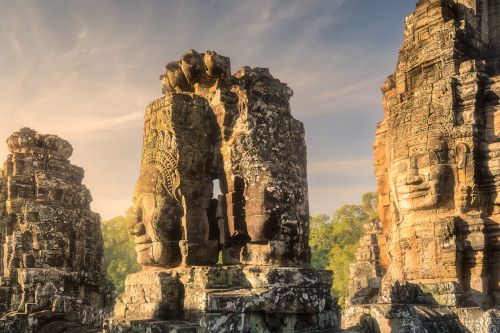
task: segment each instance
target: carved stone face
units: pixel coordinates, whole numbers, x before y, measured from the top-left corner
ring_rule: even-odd
[[[154,191],[146,190],[137,192],[134,202],[134,219],[133,223],[130,227],[130,232],[134,237],[135,248],[137,255],[137,260],[140,265],[147,266],[168,266],[175,265],[180,259],[179,255],[178,242],[180,239],[180,230],[179,221],[180,213],[176,200],[167,195],[161,191]],[[158,183],[158,178],[147,172],[148,177],[141,177],[139,181],[141,185],[147,188]]]
[[[391,180],[391,192],[396,204],[398,210],[401,215],[412,211],[426,210],[444,207],[447,202],[447,198],[452,197],[454,189],[453,182],[453,175],[451,169],[448,164],[448,152],[445,144],[440,137],[429,137],[427,141],[419,146],[409,147],[408,151],[409,153],[402,156],[397,156],[397,152],[393,152],[390,168]]]
[[[134,236],[135,249],[137,254],[137,260],[139,264],[144,265],[151,264],[155,262],[153,247],[154,243],[158,243],[154,234],[152,222],[154,213],[155,204],[154,195],[152,194],[144,194],[146,195],[141,195],[136,204],[135,211],[136,222],[131,231]]]

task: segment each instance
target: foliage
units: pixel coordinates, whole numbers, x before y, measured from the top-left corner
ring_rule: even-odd
[[[310,218],[310,237],[309,244],[311,248],[312,256],[311,260],[312,262],[312,266],[317,269],[325,269],[328,264],[328,259],[330,255],[330,252],[333,247],[333,239],[330,237],[325,237],[325,235],[332,235],[332,225],[330,222],[330,217],[325,214],[321,214]]]
[[[376,193],[369,192],[362,195],[362,203],[358,205],[346,205],[337,210],[331,218],[325,214],[321,214],[311,218],[310,225],[310,243],[312,254],[312,267],[319,269],[329,269],[334,271],[334,281],[332,289],[332,293],[339,298],[339,304],[343,307],[348,296],[349,280],[349,266],[354,261],[358,243],[363,231],[363,224],[371,219],[378,218],[377,210],[378,198]]]
[[[126,275],[137,271],[141,268],[136,261],[136,254],[134,248],[134,243],[132,238],[128,232],[128,226],[131,219],[131,210],[129,209],[124,216],[119,216],[102,223],[102,227],[104,242],[104,266],[107,277],[113,282],[118,292],[121,293],[124,291],[124,284]]]
[[[340,246],[336,246],[331,250],[328,267],[326,268],[334,271],[334,278],[332,287],[332,291],[339,300],[339,304],[343,310],[345,303],[349,295],[349,283],[350,275],[349,266],[355,259],[355,255],[357,248],[357,244],[350,244],[342,247]]]
[[[362,195],[362,203],[364,211],[369,215],[370,219],[377,219],[379,218],[378,209],[378,194],[375,192],[368,192]]]

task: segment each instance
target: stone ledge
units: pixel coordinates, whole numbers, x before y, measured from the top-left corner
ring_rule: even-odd
[[[412,327],[419,327],[425,329],[429,332],[486,333],[497,333],[500,326],[500,310],[492,310],[484,311],[477,308],[452,308],[440,306],[430,306],[410,304],[368,304],[364,305],[351,305],[344,314],[342,320],[342,324],[343,328],[356,330],[362,330],[368,326],[375,327],[381,332],[392,332],[396,333],[405,332],[405,328]]]
[[[332,273],[327,271],[317,271],[305,268],[254,266],[205,266],[185,267],[172,269],[145,271],[129,275],[126,280],[126,292],[118,298],[115,308],[115,316],[110,322],[110,332],[125,332],[122,327],[128,327],[135,322],[161,322],[173,320],[187,321],[200,327],[198,332],[238,332],[237,327],[260,327],[262,332],[272,332],[282,328],[284,332],[310,332],[320,328],[334,328],[339,326],[339,313],[329,293]],[[146,281],[147,285],[141,285],[141,281]]]
[[[197,333],[197,325],[192,323],[177,321],[144,320],[124,320],[122,321],[114,322],[110,328],[105,329],[105,332],[120,333]]]

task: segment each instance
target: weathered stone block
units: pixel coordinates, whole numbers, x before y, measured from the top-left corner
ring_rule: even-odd
[[[0,268],[0,300],[2,304],[0,314],[11,312],[0,321],[6,331],[25,332],[35,331],[52,320],[60,320],[61,314],[66,320],[93,326],[101,326],[105,316],[109,314],[112,290],[101,271],[103,244],[100,226],[100,217],[90,210],[91,194],[82,183],[84,170],[71,164],[68,159],[72,153],[72,147],[68,142],[54,135],[42,135],[26,127],[8,137],[7,144],[11,153],[7,158],[4,169],[0,171],[0,237],[3,244],[0,251],[3,264]]]
[[[116,300],[114,314],[115,318],[152,319],[179,319],[182,311],[181,301],[183,296],[183,288],[178,278],[177,271],[173,270],[154,270],[152,271],[144,271],[128,275],[125,282],[125,293]]]
[[[144,320],[124,320],[114,322],[112,327],[108,328],[107,332],[112,333],[197,333],[197,328],[194,324],[185,322],[175,321]]]
[[[207,241],[200,243],[192,243],[188,241],[180,241],[181,252],[183,260],[183,264],[188,265],[213,265],[217,263],[219,250],[219,245],[217,241]]]
[[[137,320],[182,319],[197,323],[202,327],[208,327],[206,332],[221,332],[228,327],[235,327],[248,324],[248,320],[265,326],[267,322],[272,321],[273,316],[291,318],[296,314],[304,316],[313,315],[317,327],[334,327],[338,322],[338,310],[334,305],[330,294],[331,272],[300,268],[257,266],[250,267],[244,266],[188,266],[161,271],[145,271],[128,275],[125,295],[120,296],[115,306],[115,315],[114,322],[131,318]],[[161,290],[163,302],[178,301],[162,308],[160,303],[147,300],[144,292],[146,286],[141,288],[141,281],[146,281]],[[172,290],[182,291],[182,296],[168,298]]]
[[[318,270],[305,268],[284,267],[262,266],[245,266],[243,270],[245,277],[253,288],[258,288],[267,287],[275,285],[311,287],[324,287],[332,284],[333,275],[331,271]]]

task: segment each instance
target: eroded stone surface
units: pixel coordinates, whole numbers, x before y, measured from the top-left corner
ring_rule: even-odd
[[[498,200],[498,121],[498,56],[500,16],[498,0],[481,1],[419,0],[415,12],[405,19],[404,39],[395,73],[389,77],[382,87],[384,98],[384,118],[377,128],[374,150],[380,207],[381,235],[376,237],[382,274],[375,274],[367,268],[365,279],[382,278],[377,297],[364,298],[366,283],[351,283],[351,298],[353,303],[416,304],[454,309],[477,307],[485,309],[497,307],[499,302],[499,228],[500,218]],[[478,328],[470,321],[460,323],[461,318],[455,316],[459,325],[464,325],[473,332],[489,332],[483,327]],[[354,306],[345,321],[352,323],[352,314],[363,307]],[[368,247],[361,245],[358,256],[363,256]],[[353,267],[352,273],[360,272],[355,268],[362,264],[359,260]],[[401,328],[393,328],[392,332],[406,331]]]
[[[108,328],[111,332],[119,332],[122,327],[133,327],[133,323],[147,322],[151,321],[167,323],[181,319],[195,325],[199,332],[297,332],[339,327],[338,308],[330,296],[331,273],[310,269],[261,266],[192,266],[162,270],[144,271],[128,275],[126,282],[126,292],[118,298],[115,308],[114,316]]]
[[[499,332],[500,322],[497,310],[484,311],[476,308],[453,309],[441,307],[434,307],[426,305],[406,304],[372,304],[370,305],[355,305],[347,309],[345,316],[351,320],[357,323],[356,332],[363,333],[371,333],[375,332],[382,333],[388,332],[429,333],[480,333],[487,332],[495,333]]]
[[[84,172],[82,168],[72,165],[68,159],[72,153],[72,147],[68,142],[54,135],[42,135],[30,129],[24,128],[10,136],[7,141],[10,152],[0,174],[0,237],[3,245],[0,249],[0,314],[10,313],[0,320],[0,329],[4,332],[33,331],[43,317],[49,321],[62,319],[55,314],[62,314],[65,320],[96,326],[101,326],[111,300],[110,287],[101,271],[103,244],[100,226],[100,217],[90,210],[91,195],[82,182]],[[17,328],[11,331],[12,324]],[[55,317],[50,317],[51,311]]]
[[[350,267],[350,276],[349,287],[351,296],[349,300],[349,304],[367,304],[377,300],[380,289],[382,277],[384,271],[381,262],[380,248],[379,243],[384,238],[378,220],[368,221],[364,226],[364,234],[360,240],[358,249],[356,255],[356,261]]]
[[[130,227],[135,236],[139,263],[144,266],[175,267],[182,263],[190,265],[211,265],[217,263],[220,246],[224,246],[223,257],[224,263],[236,264],[241,263],[271,265],[300,265],[308,262],[310,254],[308,243],[308,205],[306,171],[306,153],[303,124],[291,117],[289,101],[293,91],[271,75],[267,69],[245,67],[231,76],[229,59],[210,51],[201,53],[191,50],[178,61],[169,63],[162,78],[164,96],[150,104],[146,109],[141,170],[134,197],[135,224]],[[215,199],[213,186],[214,180],[218,180],[222,194]]]
[[[166,325],[175,321],[185,321],[188,331],[193,323],[200,332],[301,332],[339,327],[338,309],[330,295],[332,273],[307,269],[310,261],[306,153],[303,124],[291,116],[289,100],[293,93],[289,87],[272,76],[267,69],[244,67],[232,76],[229,59],[211,51],[199,53],[191,49],[177,61],[167,64],[165,74],[161,76],[164,96],[150,104],[146,109],[141,169],[133,200],[135,217],[130,229],[135,238],[137,258],[144,271],[127,276],[125,293],[118,298],[114,314],[107,328],[111,332],[156,330],[150,323]],[[219,182],[221,195],[213,195],[215,179]]]

